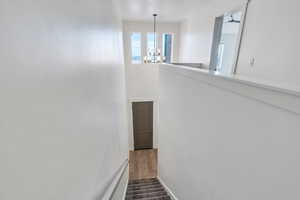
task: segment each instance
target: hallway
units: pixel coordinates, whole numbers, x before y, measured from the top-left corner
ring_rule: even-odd
[[[300,0],[258,0],[77,0],[0,0],[0,111],[0,200],[212,200],[300,200],[300,65],[298,59],[300,40]]]

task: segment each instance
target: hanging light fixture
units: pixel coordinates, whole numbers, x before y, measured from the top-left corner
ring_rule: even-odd
[[[144,57],[144,63],[153,63],[151,64],[157,63],[161,63],[165,61],[166,59],[166,58],[161,56],[161,52],[160,49],[157,48],[157,41],[156,26],[156,22],[157,14],[153,14],[154,20],[154,42],[153,49],[149,48],[147,52],[147,56]]]

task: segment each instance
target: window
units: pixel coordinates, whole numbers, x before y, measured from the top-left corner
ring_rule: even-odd
[[[141,33],[132,33],[131,36],[131,63],[134,64],[141,64],[142,59],[141,52]]]
[[[216,71],[221,71],[223,64],[224,47],[224,42],[221,41],[219,45],[218,52],[218,58]]]
[[[163,55],[165,58],[165,62],[167,63],[171,63],[172,51],[172,34],[163,34],[163,46],[162,44],[163,48]]]
[[[155,49],[154,45],[155,41],[154,43],[155,39],[155,34],[153,33],[147,33],[147,53],[148,53]]]

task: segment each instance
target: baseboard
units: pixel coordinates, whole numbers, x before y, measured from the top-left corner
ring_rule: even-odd
[[[159,176],[157,178],[166,190],[168,194],[169,194],[172,199],[173,200],[179,200],[171,190]]]
[[[119,186],[120,182],[126,173],[126,169],[128,172],[128,160],[127,158],[124,162],[114,175],[109,182],[109,183],[104,190],[105,191],[101,194],[100,192],[100,195],[96,195],[95,199],[98,200],[108,200],[115,199],[120,200],[123,196],[124,191],[121,191]],[[127,185],[127,183],[128,181],[126,177],[126,184],[123,185]]]
[[[126,184],[125,188],[122,199],[123,200],[127,199],[126,198],[126,194],[127,192],[129,179],[128,178]]]

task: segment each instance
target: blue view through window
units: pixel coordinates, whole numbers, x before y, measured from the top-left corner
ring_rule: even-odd
[[[131,38],[131,62],[134,64],[140,64],[141,62],[141,33],[132,33]]]

